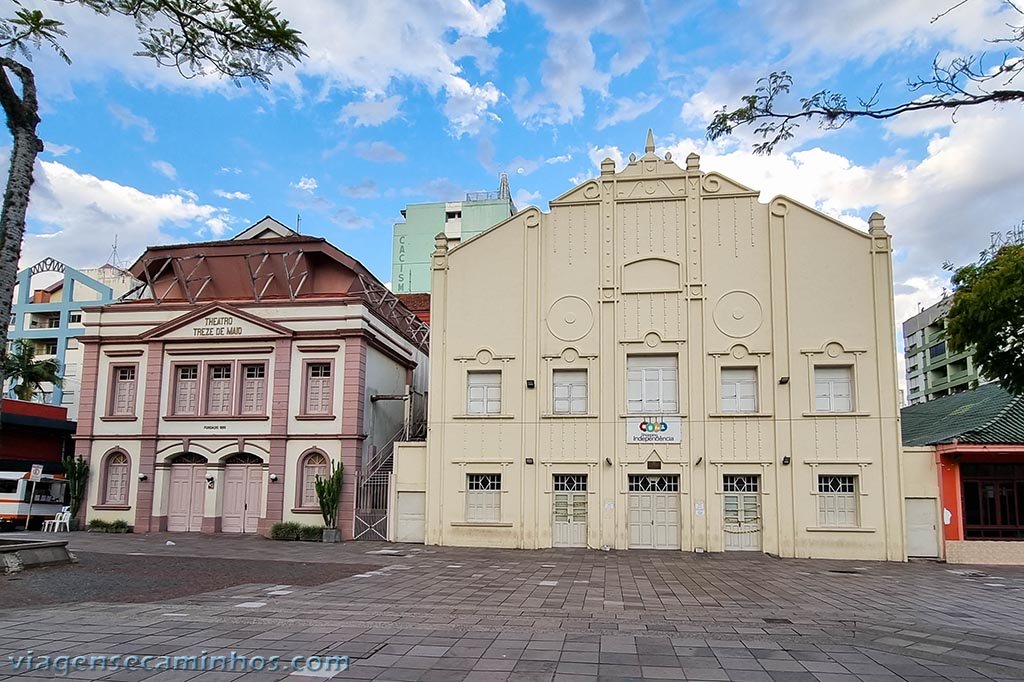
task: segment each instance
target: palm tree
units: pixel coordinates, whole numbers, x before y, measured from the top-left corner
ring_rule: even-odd
[[[50,383],[59,387],[63,381],[60,375],[60,363],[55,359],[36,360],[34,344],[26,339],[19,339],[15,344],[14,351],[5,354],[3,360],[3,375],[14,384],[13,391],[19,400],[30,401],[42,383]]]

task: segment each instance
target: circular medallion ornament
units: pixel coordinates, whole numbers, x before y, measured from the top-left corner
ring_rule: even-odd
[[[547,326],[552,335],[563,341],[576,341],[587,335],[592,328],[594,319],[593,312],[589,303],[577,296],[564,296],[553,303],[548,311],[547,320]]]
[[[733,291],[723,295],[714,309],[714,321],[719,330],[728,336],[735,338],[748,337],[759,329],[763,320],[762,309],[757,299],[750,293],[743,291]]]

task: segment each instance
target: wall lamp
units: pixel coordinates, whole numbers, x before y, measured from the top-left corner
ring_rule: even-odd
[[[790,376],[781,376],[779,380],[779,385],[784,385],[788,384],[790,380]]]
[[[146,481],[148,477],[147,474],[143,473],[139,473],[138,475],[138,479],[141,483],[141,481]]]
[[[610,457],[606,457],[605,460],[606,465],[611,466],[613,463],[611,458]]]
[[[211,474],[207,474],[206,477],[207,485],[208,489],[214,489],[215,483],[215,477]]]
[[[788,466],[791,462],[791,456],[787,455],[785,455],[782,459],[782,465],[784,466]]]
[[[276,474],[272,473],[269,475],[269,479],[271,482],[275,482],[278,480],[278,476]]]

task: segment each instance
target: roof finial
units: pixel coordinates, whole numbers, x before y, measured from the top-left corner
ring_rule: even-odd
[[[646,142],[645,147],[645,153],[649,154],[653,154],[655,151],[655,144],[654,139],[653,130],[649,128],[647,134]]]

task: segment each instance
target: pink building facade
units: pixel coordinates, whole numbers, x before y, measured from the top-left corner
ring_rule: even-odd
[[[76,452],[91,461],[91,473],[85,508],[86,519],[125,520],[138,532],[267,533],[278,520],[322,526],[314,482],[339,461],[344,467],[340,522],[343,538],[379,538],[374,525],[386,509],[359,510],[367,478],[372,473],[386,486],[391,441],[408,433],[415,396],[422,394],[426,376],[427,329],[362,264],[322,239],[299,235],[267,217],[231,241],[149,248],[130,270],[146,287],[142,299],[85,309],[86,335]]]

